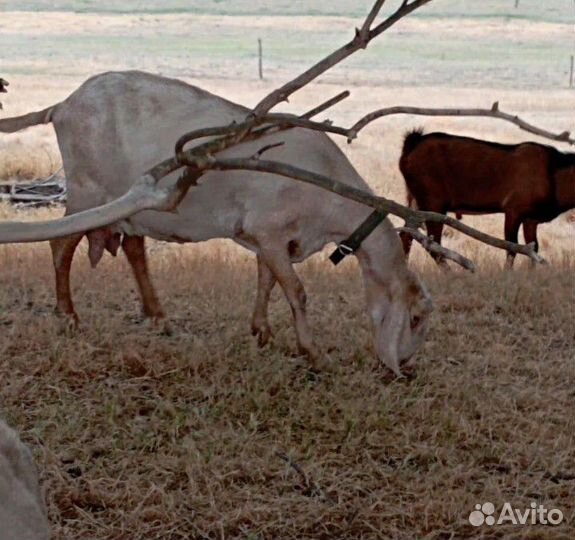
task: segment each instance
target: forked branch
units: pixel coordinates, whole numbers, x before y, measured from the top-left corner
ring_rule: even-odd
[[[575,144],[575,138],[571,138],[570,132],[554,133],[529,123],[517,116],[504,112],[499,109],[499,103],[495,102],[490,109],[476,108],[428,108],[404,106],[396,106],[380,109],[372,112],[366,115],[353,125],[348,131],[348,142],[354,139],[362,129],[372,122],[380,118],[392,115],[403,114],[424,116],[459,117],[484,117],[500,119],[511,123],[528,132],[554,141]]]
[[[198,156],[204,153],[214,154],[237,143],[255,139],[272,130],[284,129],[298,127],[345,136],[349,143],[356,138],[361,130],[374,121],[388,116],[401,114],[436,117],[482,117],[498,119],[511,123],[523,130],[541,137],[574,145],[575,140],[568,131],[555,133],[530,123],[515,115],[500,110],[498,101],[494,103],[490,109],[480,108],[428,108],[408,106],[395,106],[376,110],[364,116],[350,128],[345,128],[325,122],[317,122],[310,120],[312,116],[318,114],[350,94],[345,92],[299,117],[286,114],[269,114],[258,119],[251,118],[240,124],[235,123],[225,126],[201,129],[188,133],[181,137],[176,146],[175,152],[182,164],[189,164],[189,160],[183,154],[184,145],[201,138],[209,136],[222,136],[222,138],[207,143],[196,148],[195,155]],[[263,125],[257,129],[253,128]]]
[[[410,235],[415,240],[422,245],[424,249],[430,253],[442,256],[444,258],[452,261],[461,266],[465,269],[475,273],[475,265],[471,260],[458,253],[443,246],[434,241],[432,237],[426,235],[419,230],[408,226],[396,228],[396,231]]]
[[[346,58],[361,49],[365,49],[371,40],[380,35],[400,20],[419,8],[430,2],[432,0],[414,0],[410,2],[403,2],[395,12],[381,23],[372,28],[373,24],[386,0],[377,0],[362,26],[361,30],[356,31],[355,37],[348,43],[330,54],[300,75],[269,94],[254,108],[254,116],[260,117],[265,115],[280,102],[287,101],[291,95]]]

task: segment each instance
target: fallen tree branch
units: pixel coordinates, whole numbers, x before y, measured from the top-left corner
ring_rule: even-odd
[[[388,116],[400,114],[441,117],[483,117],[499,119],[511,123],[525,131],[554,141],[575,144],[575,139],[570,137],[570,132],[554,133],[529,123],[518,116],[500,110],[498,102],[494,103],[490,109],[476,108],[427,108],[407,106],[395,106],[377,110],[364,116],[349,129],[324,122],[316,122],[310,119],[311,113],[316,114],[321,110],[325,110],[325,106],[331,102],[327,102],[317,108],[318,112],[313,110],[300,117],[286,114],[270,114],[258,119],[249,119],[240,124],[235,123],[225,126],[199,129],[186,134],[179,139],[175,149],[175,153],[182,165],[189,164],[189,160],[183,154],[183,149],[185,145],[194,140],[209,136],[223,136],[223,138],[214,140],[197,147],[195,155],[203,153],[214,154],[232,145],[257,138],[268,132],[296,127],[340,135],[347,137],[348,143],[357,138],[360,131],[373,121]],[[332,100],[338,98],[343,99],[343,93]],[[264,124],[260,129],[254,130],[255,127]]]
[[[517,244],[488,235],[446,215],[430,212],[411,209],[391,200],[375,195],[325,176],[279,162],[250,158],[237,158],[221,159],[205,155],[194,157],[193,150],[185,153],[191,165],[173,186],[165,188],[158,186],[154,170],[158,168],[165,170],[171,167],[175,170],[180,167],[174,157],[155,167],[139,179],[125,195],[108,204],[59,219],[45,222],[24,223],[20,222],[0,223],[0,243],[41,241],[98,228],[126,218],[142,210],[149,209],[168,211],[174,211],[191,186],[197,184],[197,179],[209,170],[247,170],[274,174],[311,184],[341,196],[401,218],[413,227],[418,227],[427,221],[444,223],[461,232],[484,243],[511,253],[524,255],[540,264],[545,260],[536,253],[534,244],[525,245]]]
[[[240,143],[255,139],[272,130],[299,127],[316,131],[331,133],[348,137],[349,132],[346,128],[335,126],[325,122],[317,122],[310,119],[288,114],[273,113],[257,119],[249,119],[241,123],[234,123],[224,126],[198,129],[185,134],[178,139],[175,148],[175,153],[182,165],[186,164],[186,157],[183,151],[186,145],[201,138],[212,136],[220,136],[220,139],[215,139],[198,146],[194,150],[194,155],[207,154],[213,154]],[[260,130],[254,130],[257,126],[262,126]]]
[[[403,114],[425,116],[460,117],[484,117],[500,119],[511,123],[523,130],[548,139],[560,142],[565,142],[571,144],[575,144],[575,139],[570,137],[570,132],[566,131],[558,134],[538,127],[523,120],[518,116],[503,112],[499,108],[499,103],[495,102],[490,109],[474,108],[429,108],[402,106],[397,106],[380,109],[372,112],[366,115],[353,125],[348,131],[348,142],[354,139],[362,129],[372,122],[380,118],[392,115]]]
[[[269,111],[280,102],[287,101],[289,96],[358,50],[366,48],[369,42],[392,26],[397,22],[417,9],[430,2],[432,0],[414,0],[410,3],[405,2],[390,16],[374,28],[371,27],[386,0],[376,0],[361,29],[349,43],[338,49],[294,79],[268,94],[247,116],[246,120],[240,124],[215,128],[208,128],[212,133],[225,136],[221,139],[207,144],[200,150],[209,153],[214,153],[239,143],[257,126],[266,123],[285,124],[290,127],[305,127],[313,130],[316,123],[304,125],[296,122],[297,117],[288,115],[270,115]],[[182,136],[176,146],[176,156],[180,156],[185,145],[198,138],[203,137],[206,130],[195,130]],[[347,131],[343,128],[333,128],[325,131],[346,135]],[[299,121],[306,122],[307,118],[300,118]]]
[[[471,272],[475,272],[475,266],[473,262],[460,254],[441,245],[434,241],[432,237],[426,235],[419,230],[408,227],[399,227],[394,230],[408,234],[415,240],[422,245],[424,249],[430,253],[442,256],[444,258],[454,262]]]
[[[300,75],[269,94],[255,107],[253,113],[255,117],[260,117],[265,115],[280,102],[287,101],[291,95],[346,58],[357,51],[366,48],[369,42],[384,32],[400,20],[419,8],[430,2],[432,0],[415,0],[409,3],[405,2],[390,16],[373,29],[371,27],[386,0],[377,0],[362,26],[362,30],[356,32],[355,37],[348,43],[330,54],[322,60]]]
[[[107,204],[74,214],[51,220],[28,222],[13,221],[0,223],[0,244],[44,241],[67,236],[76,233],[81,233],[106,226],[112,223],[123,220],[140,211],[149,209],[168,210],[173,207],[166,202],[171,203],[172,199],[168,191],[157,186],[156,179],[148,175],[143,175],[132,186],[126,194]]]
[[[486,234],[444,214],[417,210],[409,208],[389,199],[375,195],[325,176],[292,166],[274,161],[238,158],[219,159],[212,157],[205,160],[200,167],[204,170],[250,170],[275,174],[311,184],[341,196],[382,211],[398,216],[407,222],[421,226],[427,221],[444,223],[461,232],[484,243],[512,253],[525,255],[536,262],[543,263],[544,259],[537,254],[534,243],[526,245],[517,244]]]

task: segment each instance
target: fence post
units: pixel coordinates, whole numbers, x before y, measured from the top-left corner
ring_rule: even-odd
[[[262,80],[263,78],[263,54],[262,39],[258,37],[258,63],[259,79]]]

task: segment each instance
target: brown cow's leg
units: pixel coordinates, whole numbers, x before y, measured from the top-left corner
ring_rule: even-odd
[[[144,315],[149,318],[155,323],[160,322],[164,324],[165,314],[158,299],[153,285],[150,278],[147,262],[144,243],[144,237],[140,236],[132,236],[124,235],[122,242],[122,247],[130,264],[141,295],[143,310]]]
[[[515,214],[509,213],[505,213],[505,222],[504,226],[505,234],[505,239],[510,242],[517,243],[518,241],[518,234],[521,223],[521,218]],[[507,269],[512,269],[514,261],[515,254],[508,252],[505,267]]]
[[[71,295],[70,280],[71,265],[76,248],[84,234],[78,234],[50,241],[56,282],[56,312],[70,318],[74,325],[78,323],[78,318],[75,312]]]
[[[261,348],[268,342],[272,335],[268,319],[268,305],[271,293],[276,282],[276,280],[271,270],[263,261],[260,255],[257,256],[258,279],[258,287],[256,301],[251,323],[252,335],[257,336],[258,340],[258,344]]]
[[[539,250],[539,246],[537,236],[537,230],[538,222],[530,220],[523,222],[523,232],[526,244],[533,242],[535,243],[535,251],[538,252]],[[536,268],[536,262],[530,258],[530,268]]]

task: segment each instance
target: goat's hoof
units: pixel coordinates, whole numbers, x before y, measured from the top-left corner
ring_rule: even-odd
[[[307,357],[309,364],[312,370],[319,372],[331,371],[333,368],[333,363],[330,358],[329,355],[323,354],[314,347],[304,348],[300,344],[299,349],[300,354]]]
[[[269,342],[273,335],[269,326],[267,323],[262,324],[256,323],[252,323],[251,331],[253,336],[257,337],[257,341],[258,347],[263,348]]]
[[[174,334],[173,329],[170,323],[164,315],[158,315],[154,316],[145,316],[145,324],[153,331],[166,336],[171,336]]]
[[[75,331],[79,328],[80,322],[78,315],[73,311],[69,312],[65,312],[56,307],[55,314],[60,322],[62,332],[70,333]]]

